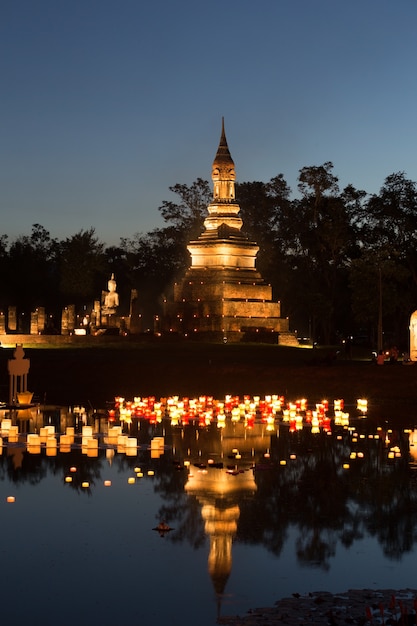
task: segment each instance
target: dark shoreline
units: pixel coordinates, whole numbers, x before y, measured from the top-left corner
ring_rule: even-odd
[[[276,602],[274,607],[257,608],[250,611],[244,616],[226,616],[218,619],[218,623],[227,626],[278,626],[283,623],[289,626],[296,626],[313,624],[321,626],[351,624],[363,626],[371,624],[415,624],[415,599],[417,595],[417,589],[404,589],[400,590],[390,589],[378,590],[364,589],[362,590],[349,590],[341,593],[331,594],[327,592],[313,592],[305,596],[301,596],[295,593],[292,598],[285,598]]]

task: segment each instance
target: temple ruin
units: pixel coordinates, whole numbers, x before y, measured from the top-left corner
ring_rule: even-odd
[[[281,302],[272,300],[272,286],[266,283],[256,268],[256,258],[259,248],[255,242],[249,240],[241,231],[243,223],[240,214],[240,208],[235,197],[235,167],[227,143],[223,120],[219,146],[212,166],[213,200],[208,206],[208,215],[204,222],[204,230],[197,240],[191,241],[187,247],[191,257],[191,264],[181,281],[174,285],[173,300],[165,300],[162,328],[165,332],[177,333],[182,336],[221,338],[225,341],[260,340],[289,345],[298,345],[296,337],[289,329],[289,319],[281,317]]]

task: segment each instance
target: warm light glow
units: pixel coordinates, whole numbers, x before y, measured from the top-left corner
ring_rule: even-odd
[[[367,400],[362,398],[357,400],[357,409],[363,413],[366,413],[368,408],[367,403],[368,405]]]
[[[31,454],[40,454],[41,452],[41,445],[40,443],[38,444],[28,444],[27,449],[28,453]]]
[[[14,503],[15,501],[15,496],[8,496],[7,498],[7,502],[10,503]]]
[[[64,434],[60,436],[60,446],[70,446],[73,442],[73,436],[66,434]]]
[[[331,434],[332,425],[341,426],[351,431],[349,413],[344,411],[344,400],[340,398],[330,401],[326,398],[316,404],[314,409],[308,409],[308,401],[304,396],[293,401],[287,400],[282,395],[268,394],[264,396],[254,395],[235,396],[227,394],[219,400],[203,395],[195,398],[181,397],[177,395],[161,398],[157,402],[154,396],[145,397],[135,396],[133,402],[117,396],[114,420],[121,419],[128,425],[136,418],[147,418],[150,424],[161,423],[167,417],[175,428],[189,424],[191,420],[196,420],[199,427],[204,428],[214,421],[219,429],[225,428],[228,421],[236,424],[241,423],[249,432],[259,420],[265,423],[265,433],[272,433],[276,430],[278,435],[280,422],[289,423],[289,432],[294,433],[309,425],[313,434],[324,433]],[[122,427],[108,427],[108,436],[104,438],[105,443],[117,446],[117,451],[133,457],[137,452],[137,441],[122,432]],[[165,452],[164,437],[155,437],[150,442],[151,458],[157,459]],[[359,399],[358,404],[364,417],[367,409],[367,400]],[[334,406],[334,416],[330,415],[330,406]],[[196,430],[196,439],[200,431]],[[237,449],[231,451],[236,455]],[[356,432],[355,438],[359,436]]]

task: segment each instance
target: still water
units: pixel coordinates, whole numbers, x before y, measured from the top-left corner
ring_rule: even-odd
[[[271,605],[278,599],[296,593],[324,590],[336,593],[351,588],[399,588],[415,586],[417,523],[417,476],[414,458],[414,431],[370,426],[371,421],[353,406],[349,416],[326,407],[310,412],[304,404],[288,415],[281,408],[268,409],[258,401],[245,408],[237,398],[229,406],[206,401],[198,408],[143,406],[125,411],[122,405],[110,414],[88,416],[78,409],[69,411],[30,409],[20,412],[3,413],[0,470],[2,616],[6,624],[17,625],[36,618],[46,625],[118,624],[126,621],[133,624],[214,626],[219,616],[243,614],[252,607]],[[38,432],[40,441],[29,446],[27,433]],[[74,428],[74,437],[70,444],[61,437]],[[6,417],[19,429],[19,436],[9,430]],[[162,521],[171,529],[165,533],[155,530]]]

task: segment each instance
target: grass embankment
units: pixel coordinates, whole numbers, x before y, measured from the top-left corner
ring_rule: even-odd
[[[341,354],[333,360],[334,350],[321,348],[315,350],[290,348],[261,344],[205,344],[189,342],[167,343],[145,343],[117,342],[117,343],[76,348],[25,347],[25,356],[31,360],[28,385],[39,400],[48,404],[81,404],[101,409],[118,394],[128,398],[152,395],[159,397],[169,395],[191,396],[210,395],[221,399],[225,394],[242,395],[261,395],[277,393],[291,400],[305,396],[311,404],[324,399],[344,398],[348,405],[356,404],[356,398],[365,397],[369,400],[370,411],[378,412],[378,417],[400,417],[404,423],[417,422],[416,400],[417,365],[405,366],[401,364],[378,366],[371,363],[370,351],[353,353],[353,358],[348,360]],[[2,349],[0,353],[1,399],[7,400],[8,392],[7,360],[13,357],[13,349]]]

